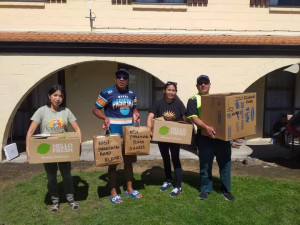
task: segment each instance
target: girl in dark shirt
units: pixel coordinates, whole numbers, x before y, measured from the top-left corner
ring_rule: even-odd
[[[153,106],[148,116],[147,122],[147,126],[152,127],[152,118],[162,117],[168,121],[187,121],[186,114],[186,109],[183,103],[176,97],[177,91],[177,83],[173,82],[167,82],[164,86],[163,90],[164,94],[164,98],[157,101]],[[162,142],[158,142],[159,149],[162,157],[163,158],[165,174],[166,179],[162,186],[161,185],[160,191],[165,191],[172,187],[173,187],[172,182],[170,155],[171,152],[171,156],[176,178],[176,185],[174,189],[170,192],[170,196],[174,197],[182,193],[181,180],[182,182],[182,170],[179,156],[180,154],[180,144]]]

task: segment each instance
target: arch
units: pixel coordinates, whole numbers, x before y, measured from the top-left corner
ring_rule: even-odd
[[[287,67],[297,63],[300,63],[300,58],[289,59],[283,58],[277,58],[273,60],[271,60],[268,62],[258,66],[258,67],[252,72],[258,76],[254,77],[249,77],[249,81],[248,86],[245,87],[243,91],[245,91],[255,82],[266,75],[278,69]]]

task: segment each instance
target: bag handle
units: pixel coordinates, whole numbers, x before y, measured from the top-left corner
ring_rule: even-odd
[[[140,127],[140,122],[134,122],[133,125],[135,127]]]
[[[105,133],[103,134],[106,136],[111,134],[111,133],[110,129],[104,130]]]

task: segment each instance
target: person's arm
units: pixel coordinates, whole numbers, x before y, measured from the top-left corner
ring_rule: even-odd
[[[137,108],[135,106],[133,109],[133,122],[136,123],[140,123],[140,114]]]
[[[147,125],[148,127],[152,127],[152,121],[155,115],[153,114],[155,113],[150,112],[147,119]]]
[[[81,129],[80,131],[80,129],[77,122],[75,121],[69,123],[71,124],[71,125],[78,135],[80,140],[80,145],[82,141]]]
[[[190,120],[198,127],[205,130],[206,132],[209,136],[210,137],[214,139],[215,137],[216,132],[215,132],[214,128],[207,125],[200,119],[197,117],[193,117],[195,116],[191,117],[190,116]]]
[[[211,127],[206,124],[198,117],[197,101],[194,97],[194,99],[190,99],[188,100],[187,109],[187,118],[191,120],[191,122],[195,124],[197,127],[202,129],[206,131],[209,136],[210,137],[214,139],[216,133],[213,127]]]
[[[147,126],[151,128],[152,128],[152,121],[155,115],[153,114],[155,113],[150,112],[147,119]],[[150,129],[150,136],[152,140],[153,132],[152,134],[152,129]]]
[[[110,125],[110,120],[106,117],[104,113],[94,105],[93,107],[93,111],[92,111],[95,116],[103,120],[103,129],[108,130]]]
[[[30,159],[29,148],[29,140],[30,138],[34,133],[39,124],[37,122],[33,121],[32,121],[29,128],[27,132],[26,139],[26,151],[27,159],[28,163]]]

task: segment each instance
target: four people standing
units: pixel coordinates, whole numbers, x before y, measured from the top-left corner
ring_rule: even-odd
[[[168,121],[188,121],[187,118],[198,127],[197,132],[196,141],[199,152],[200,168],[200,179],[201,191],[199,198],[206,201],[208,194],[213,190],[212,181],[212,166],[215,155],[220,171],[221,187],[220,191],[226,200],[235,200],[231,193],[230,183],[231,175],[231,151],[230,142],[215,139],[216,131],[201,120],[201,96],[209,93],[210,87],[210,79],[207,75],[202,75],[197,78],[197,85],[198,93],[188,100],[187,113],[183,103],[177,98],[177,83],[173,82],[167,82],[163,87],[164,98],[157,101],[150,110],[147,121],[147,125],[151,127],[153,118],[162,117]],[[101,91],[93,108],[93,114],[97,117],[103,120],[103,129],[108,130],[112,133],[119,133],[122,138],[122,126],[127,126],[140,121],[140,115],[137,109],[137,101],[136,94],[128,88],[129,80],[129,75],[128,71],[124,69],[120,69],[115,74],[115,85],[102,91]],[[31,118],[32,122],[28,130],[26,138],[26,149],[28,161],[30,157],[29,152],[29,139],[35,131],[40,124],[42,133],[50,133],[67,131],[66,126],[69,122],[81,139],[81,133],[75,118],[69,109],[64,107],[65,93],[61,85],[55,85],[48,91],[48,101],[47,106],[40,107]],[[63,181],[67,198],[72,209],[78,209],[78,205],[73,196],[73,187],[70,162],[61,162],[59,163],[46,163],[44,164],[48,180],[48,188],[53,204],[51,209],[52,213],[58,211],[59,205],[59,201],[57,183],[57,169],[59,169],[63,177]],[[182,189],[181,185],[182,177],[182,171],[180,159],[180,144],[172,143],[158,142],[159,149],[164,162],[165,180],[160,190],[165,191],[173,187],[172,181],[170,157],[170,153],[175,172],[176,180],[175,188],[170,192],[170,196],[173,197],[182,194]],[[133,168],[132,163],[136,162],[137,157],[124,155],[124,150],[123,153],[124,167],[127,189],[124,194],[137,199],[142,197],[141,193],[133,189],[132,185],[133,175]],[[122,197],[118,194],[116,189],[117,177],[116,169],[117,165],[110,165],[108,169],[108,174],[110,193],[109,198],[112,203],[119,204],[123,202]],[[209,136],[201,134],[204,130]]]

